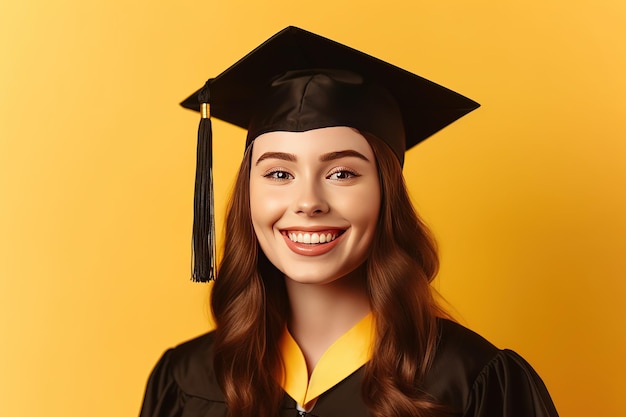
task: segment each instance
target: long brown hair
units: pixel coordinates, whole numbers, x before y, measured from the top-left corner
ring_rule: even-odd
[[[437,273],[438,260],[435,242],[427,228],[414,211],[407,193],[400,164],[390,148],[376,137],[364,134],[376,156],[381,189],[381,208],[371,253],[365,264],[370,303],[376,325],[376,339],[372,358],[365,367],[362,389],[364,399],[373,417],[422,417],[438,415],[441,409],[420,387],[434,355],[437,338],[437,317],[444,314],[434,301],[429,284]],[[267,259],[258,245],[251,221],[249,194],[251,145],[246,151],[237,178],[227,213],[224,253],[212,294],[212,310],[217,324],[214,349],[215,372],[232,417],[276,417],[284,393],[275,378],[282,366],[277,342],[284,329],[289,312],[287,296],[282,275]]]

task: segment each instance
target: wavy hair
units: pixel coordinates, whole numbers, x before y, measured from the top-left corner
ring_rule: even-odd
[[[430,284],[439,267],[436,245],[428,229],[417,215],[409,198],[399,162],[389,147],[376,137],[364,134],[375,154],[381,189],[381,208],[370,255],[364,264],[369,299],[376,326],[376,340],[371,360],[366,364],[362,384],[363,398],[373,417],[432,417],[446,414],[444,408],[434,402],[422,388],[423,380],[434,356],[437,340],[437,317],[446,315],[434,300]],[[290,310],[283,275],[269,262],[258,245],[251,219],[249,193],[251,145],[244,155],[229,205],[226,223],[224,254],[213,290],[211,305],[216,322],[214,353],[214,366],[217,380],[224,393],[231,417],[273,417],[277,415],[284,393],[274,377],[283,369],[277,342],[283,331]]]

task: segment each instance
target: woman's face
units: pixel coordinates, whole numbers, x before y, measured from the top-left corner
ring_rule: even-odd
[[[380,208],[380,188],[375,157],[366,139],[356,131],[347,127],[331,127],[302,132],[270,132],[257,137],[253,146],[250,177],[250,201],[253,226],[261,248],[272,263],[290,279],[303,283],[323,284],[335,281],[356,269],[366,259],[374,235]]]

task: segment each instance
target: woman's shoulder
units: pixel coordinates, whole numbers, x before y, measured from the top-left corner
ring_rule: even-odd
[[[425,380],[426,389],[439,400],[447,404],[453,403],[455,408],[462,407],[478,375],[482,372],[486,365],[498,355],[500,351],[494,345],[478,334],[455,322],[441,318],[438,322],[439,335],[435,356]]]
[[[502,351],[486,339],[477,333],[453,321],[445,319],[439,319],[439,334],[435,362],[434,366],[444,366],[448,367],[452,365],[458,369],[460,366],[464,371],[467,377],[472,378],[476,376],[486,364]]]
[[[209,403],[224,403],[224,398],[214,375],[212,357],[214,334],[211,332],[192,339],[166,351],[156,364],[150,376],[146,389],[141,413],[141,417],[159,417],[165,415],[172,415],[184,408],[202,409],[207,407]]]
[[[212,331],[183,342],[165,352],[170,355],[172,361],[178,365],[183,365],[192,362],[196,365],[205,365],[205,362],[208,355],[212,353],[215,333]]]
[[[425,379],[426,389],[441,402],[450,406],[457,412],[470,416],[499,415],[508,417],[517,416],[558,416],[544,383],[528,362],[512,350],[498,348],[483,337],[462,325],[442,318],[439,322],[439,336],[436,354],[430,370]]]
[[[182,391],[187,394],[200,397],[208,397],[208,399],[217,399],[212,397],[217,397],[221,400],[221,393],[218,388],[218,385],[214,377],[213,366],[213,354],[214,332],[210,332],[184,342],[173,348],[165,352],[160,362],[166,362],[167,367],[171,377]]]

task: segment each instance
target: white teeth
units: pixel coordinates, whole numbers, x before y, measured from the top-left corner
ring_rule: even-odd
[[[299,243],[311,244],[326,243],[330,242],[336,239],[337,234],[325,233],[327,234],[311,233],[300,233],[288,232],[288,236],[291,241]]]

